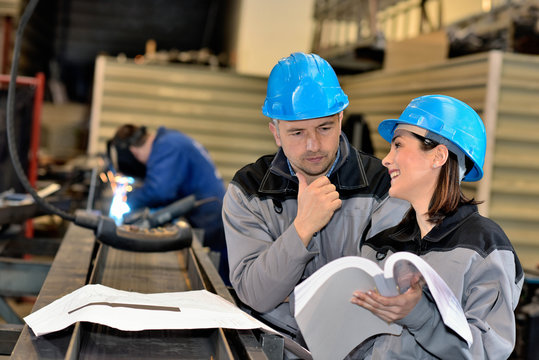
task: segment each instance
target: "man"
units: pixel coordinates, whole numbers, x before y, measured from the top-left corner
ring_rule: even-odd
[[[240,299],[276,327],[294,337],[298,335],[297,325],[293,318],[289,298],[297,284],[327,263],[342,256],[358,255],[361,239],[398,223],[409,206],[406,202],[387,198],[391,179],[378,158],[359,152],[350,146],[345,136],[340,133],[343,111],[348,105],[348,98],[341,89],[334,71],[326,61],[314,54],[295,53],[281,60],[273,69],[268,80],[267,95],[262,112],[273,121],[268,126],[280,148],[275,155],[264,156],[237,172],[229,186],[224,198],[223,215],[230,267],[230,280]]]
[[[207,152],[198,142],[178,131],[159,127],[156,133],[147,132],[145,127],[139,127],[128,124],[120,127],[111,142],[117,151],[118,155],[119,170],[129,175],[138,175],[144,178],[143,185],[127,194],[127,202],[131,210],[137,210],[145,207],[156,208],[164,206],[187,196],[194,194],[198,205],[185,216],[193,227],[203,229],[204,233],[203,245],[221,253],[219,273],[228,284],[228,264],[221,213],[222,207],[222,201],[225,191],[224,184]]]

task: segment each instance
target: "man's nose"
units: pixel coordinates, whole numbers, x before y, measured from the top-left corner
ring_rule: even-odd
[[[309,134],[309,135],[307,138],[306,148],[308,151],[315,152],[319,150],[320,146],[320,142],[316,134]]]

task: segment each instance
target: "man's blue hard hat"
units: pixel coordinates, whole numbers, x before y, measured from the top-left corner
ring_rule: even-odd
[[[481,179],[483,175],[483,168],[486,150],[486,131],[482,120],[476,112],[467,104],[453,97],[442,95],[427,95],[413,99],[402,113],[398,119],[389,119],[382,121],[378,127],[378,132],[386,141],[391,142],[395,130],[398,124],[411,124],[425,129],[446,138],[462,150],[467,158],[473,162],[473,166],[464,177],[463,181],[476,181]]]
[[[268,79],[267,94],[262,110],[264,115],[273,119],[286,120],[302,120],[330,116],[338,113],[345,109],[349,103],[347,95],[343,92],[333,69],[327,61],[315,54],[308,54],[297,52],[280,60],[273,68]]]

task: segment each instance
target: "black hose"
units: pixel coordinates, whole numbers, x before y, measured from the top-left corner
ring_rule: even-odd
[[[11,68],[10,80],[8,90],[6,116],[7,139],[9,152],[13,166],[17,176],[27,192],[31,194],[35,201],[39,205],[49,213],[56,214],[69,221],[74,221],[76,217],[59,209],[42,199],[33,188],[29,182],[21,165],[15,141],[14,118],[14,108],[16,85],[16,77],[18,70],[18,63],[21,45],[21,41],[24,29],[39,0],[30,0],[23,13],[18,25],[13,52],[13,56]]]

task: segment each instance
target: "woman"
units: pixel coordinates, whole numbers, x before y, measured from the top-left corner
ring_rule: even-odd
[[[460,181],[477,181],[482,177],[486,143],[485,129],[481,119],[473,109],[458,99],[442,95],[429,95],[413,99],[399,118],[382,121],[378,129],[382,137],[391,143],[391,150],[382,161],[391,176],[390,196],[410,201],[411,208],[400,224],[382,232],[367,240],[361,246],[361,255],[382,264],[387,256],[398,251],[412,252],[422,257],[440,274],[460,301],[473,335],[473,343],[469,349],[465,341],[445,326],[428,290],[420,285],[419,279],[404,293],[395,297],[383,297],[375,291],[354,292],[352,302],[369,310],[384,320],[402,325],[403,330],[400,336],[384,335],[376,336],[359,345],[350,356],[354,358],[420,359],[429,358],[455,359],[459,358],[480,359],[505,359],[509,357],[515,344],[515,325],[514,310],[518,301],[523,281],[523,274],[519,261],[509,240],[501,228],[492,221],[479,215],[475,200],[467,198],[461,191]]]

